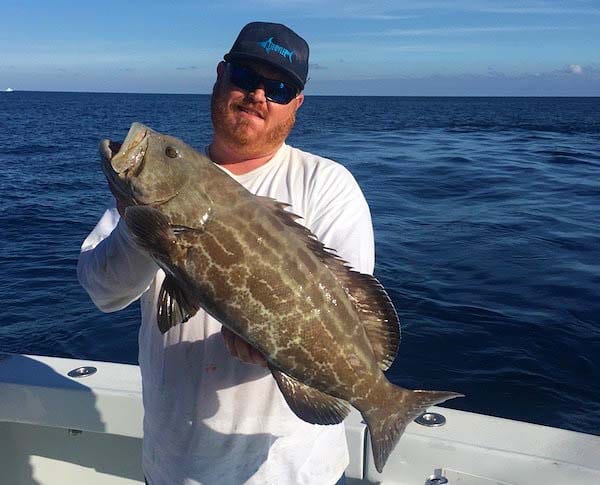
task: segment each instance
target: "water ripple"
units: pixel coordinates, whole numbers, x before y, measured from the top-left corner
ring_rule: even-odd
[[[600,233],[600,186],[597,175],[600,158],[600,101],[596,98],[348,98],[307,96],[289,143],[343,162],[356,176],[371,206],[377,245],[377,275],[385,285],[401,316],[403,335],[399,356],[387,375],[394,381],[410,387],[449,389],[464,392],[468,398],[451,401],[448,406],[600,434],[600,391],[596,376],[600,375]],[[77,283],[75,269],[79,246],[111,199],[98,164],[97,145],[101,138],[123,139],[132,120],[182,137],[198,148],[206,144],[211,134],[208,96],[186,96],[62,93],[19,93],[0,98],[0,144],[4,163],[0,180],[2,230],[0,234],[0,304],[5,312],[0,328],[0,350],[128,362],[137,362],[138,306],[108,316],[97,311]]]

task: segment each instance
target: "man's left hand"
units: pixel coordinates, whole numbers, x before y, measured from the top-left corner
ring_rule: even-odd
[[[222,325],[221,332],[226,346],[233,357],[245,363],[254,364],[263,367],[267,367],[267,362],[263,355],[257,350],[241,338]]]

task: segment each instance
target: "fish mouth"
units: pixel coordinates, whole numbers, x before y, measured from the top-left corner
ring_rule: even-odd
[[[102,161],[101,165],[111,191],[117,200],[121,201],[126,205],[137,205],[131,187],[126,180],[122,179],[119,175],[113,168],[110,162],[112,155],[111,151],[104,152],[104,145],[106,142],[106,148],[110,150],[108,147],[111,142],[108,140],[103,140],[101,145]]]
[[[101,140],[99,149],[103,160],[110,162],[114,155],[116,155],[120,150],[123,144],[124,143],[106,139]]]
[[[122,142],[105,139],[101,140],[99,148],[102,167],[113,195],[126,206],[133,205],[146,205],[156,207],[165,204],[178,195],[178,191],[162,199],[149,199],[147,194],[136,185],[136,178],[143,170],[145,163],[145,158],[148,147],[150,135],[156,133],[151,129],[140,123],[134,122],[131,126],[126,137]]]
[[[127,174],[130,170],[135,170],[139,171],[139,167],[142,163],[148,146],[148,135],[155,132],[141,123],[133,122],[123,142],[119,142],[105,139],[100,142],[100,153],[104,161],[109,162],[115,172],[119,174]]]
[[[105,139],[100,142],[99,151],[100,151],[102,168],[114,196],[127,205],[140,205],[139,196],[136,196],[133,180],[142,170],[144,165],[144,159],[148,146],[148,135],[154,131],[138,122],[132,124],[125,139],[121,142]]]

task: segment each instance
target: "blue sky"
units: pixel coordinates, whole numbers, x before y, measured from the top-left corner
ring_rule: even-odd
[[[477,0],[415,1],[231,0],[227,2],[157,1],[23,1],[8,2],[0,0],[0,89],[123,92],[209,93],[215,78],[216,64],[230,47],[242,26],[252,20],[284,22],[306,38],[311,47],[311,69],[306,94],[349,95],[585,95],[600,96],[600,0],[538,1]]]

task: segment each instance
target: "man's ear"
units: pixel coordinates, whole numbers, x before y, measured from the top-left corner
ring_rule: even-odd
[[[297,103],[297,107],[296,109],[300,108],[304,101],[304,95],[305,94],[301,93],[296,97]]]
[[[226,67],[226,65],[225,61],[221,61],[217,66],[217,76],[219,80],[223,75],[224,75]]]

